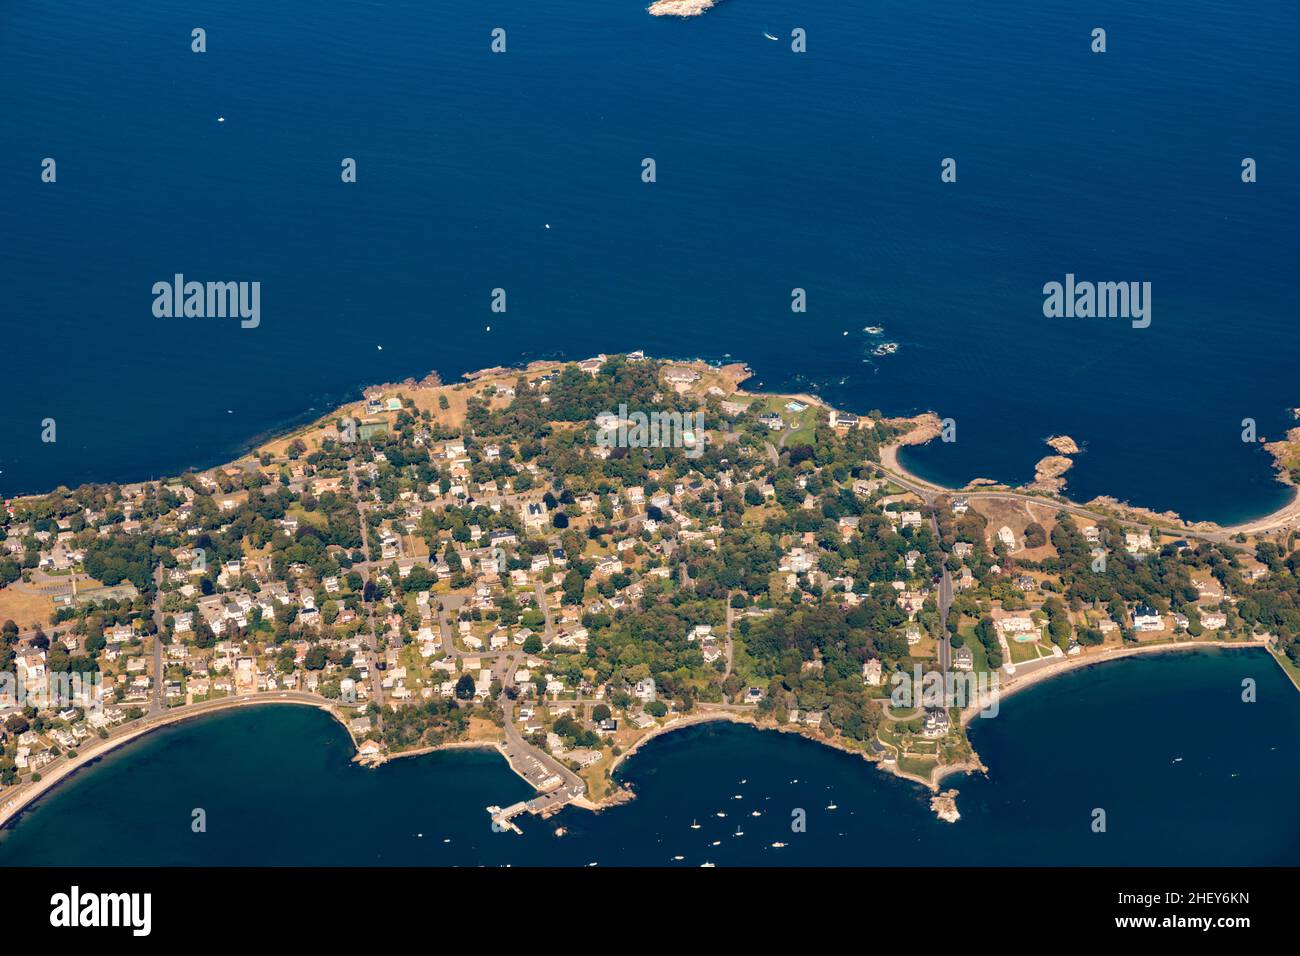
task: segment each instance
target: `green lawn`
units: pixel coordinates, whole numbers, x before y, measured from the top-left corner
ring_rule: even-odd
[[[937,761],[933,759],[921,758],[907,756],[899,758],[898,763],[900,770],[925,778],[929,777],[936,765]]]
[[[1027,642],[1023,643],[1012,641],[1008,641],[1012,663],[1018,664],[1037,660],[1040,656],[1035,644]]]
[[[972,628],[962,632],[966,635],[966,646],[972,652],[973,672],[987,672],[991,670],[988,663],[988,655],[985,647],[974,634]]]
[[[1295,664],[1284,654],[1276,654],[1271,651],[1269,652],[1279,664],[1300,691],[1300,667]]]

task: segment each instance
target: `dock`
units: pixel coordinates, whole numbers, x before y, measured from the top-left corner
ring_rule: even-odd
[[[509,829],[517,834],[523,835],[521,829],[513,822],[513,818],[528,810],[528,803],[521,801],[503,809],[495,805],[485,808],[491,815],[492,827],[495,832],[504,832]]]
[[[492,827],[495,832],[503,832],[509,830],[522,835],[522,831],[514,821],[516,817],[526,813],[547,819],[585,792],[580,786],[569,790],[559,789],[552,789],[526,801],[521,801],[504,808],[494,805],[486,808],[492,819]]]

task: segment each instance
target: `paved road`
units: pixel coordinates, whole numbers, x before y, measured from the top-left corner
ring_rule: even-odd
[[[546,588],[542,581],[538,581],[535,586],[535,595],[538,607],[544,615],[544,632],[549,642],[555,638],[555,629],[549,602],[546,595]]]
[[[153,640],[153,676],[154,682],[148,712],[151,716],[159,714],[165,710],[164,691],[164,661],[162,635],[164,615],[162,609],[163,592],[161,588],[164,572],[163,566],[159,563],[154,572],[155,596],[153,603],[152,612],[156,630]]]
[[[937,602],[940,621],[940,638],[938,644],[938,654],[940,670],[945,674],[950,670],[951,652],[950,636],[947,629],[948,614],[953,600],[953,588],[951,575],[945,564],[942,568],[937,597]],[[936,514],[932,511],[930,521],[937,542],[939,539],[939,529]]]
[[[539,795],[528,802],[528,809],[535,813],[547,813],[586,793],[586,785],[579,776],[547,752],[530,744],[523,735],[515,719],[517,701],[511,699],[506,690],[515,686],[515,673],[527,655],[503,652],[497,655],[489,654],[474,655],[484,659],[494,660],[494,676],[501,682],[503,690],[497,700],[504,717],[504,733],[506,740],[500,747],[513,769],[538,791]],[[544,585],[539,581],[535,587],[536,600],[545,620],[545,634],[554,638],[554,624]],[[455,650],[447,610],[438,612],[445,647],[454,656],[462,656]],[[559,785],[545,786],[554,779],[559,779]]]
[[[369,601],[366,605],[367,615],[366,655],[370,677],[370,700],[378,706],[379,710],[375,717],[375,728],[381,732],[383,727],[383,707],[384,697],[382,685],[382,676],[384,672],[379,669],[379,638],[375,628],[374,603]],[[366,514],[366,504],[363,499],[359,476],[356,469],[355,460],[348,460],[348,472],[357,504],[362,544],[362,554],[368,557],[369,553],[368,525]],[[363,577],[367,576],[366,569],[357,570]],[[357,569],[359,565],[354,565],[352,569]]]
[[[437,616],[440,636],[444,652],[448,656],[454,658],[462,656],[460,651],[456,648],[453,629],[450,620],[450,612],[445,599],[439,602]]]
[[[731,675],[733,667],[733,656],[734,648],[732,634],[733,618],[734,614],[731,602],[732,597],[735,592],[728,590],[726,598],[725,651],[725,661],[724,680]]]
[[[504,729],[506,740],[502,748],[513,769],[520,774],[536,789],[542,791],[548,780],[555,777],[561,781],[559,787],[553,787],[529,802],[529,808],[536,813],[545,813],[564,805],[586,792],[585,784],[578,775],[547,753],[529,743],[524,737],[514,718],[516,702],[503,690],[498,700],[504,716]],[[514,673],[521,662],[517,656],[511,654],[502,682],[504,687],[514,686]]]

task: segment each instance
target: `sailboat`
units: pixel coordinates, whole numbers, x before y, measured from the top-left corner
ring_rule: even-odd
[[[700,829],[701,825],[699,824],[697,820],[693,820],[692,824],[690,826],[691,829]]]

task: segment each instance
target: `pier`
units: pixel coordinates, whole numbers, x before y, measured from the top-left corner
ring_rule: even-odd
[[[500,833],[509,830],[522,835],[522,831],[513,820],[522,814],[527,813],[547,819],[586,791],[582,788],[562,788],[543,793],[530,800],[517,802],[504,809],[495,805],[485,808],[491,816],[493,830]]]

